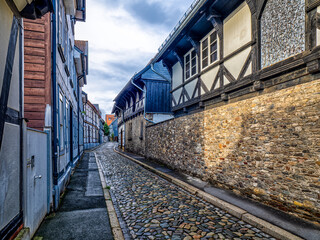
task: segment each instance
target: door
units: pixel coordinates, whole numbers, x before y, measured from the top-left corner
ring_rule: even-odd
[[[26,211],[25,215],[26,223],[25,222],[26,227],[30,228],[30,233],[31,235],[36,231],[46,214],[48,209],[47,198],[50,193],[50,186],[47,186],[48,182],[48,157],[49,145],[47,135],[45,132],[41,132],[36,130],[28,129],[27,132],[27,146],[26,153],[27,151],[26,174]]]

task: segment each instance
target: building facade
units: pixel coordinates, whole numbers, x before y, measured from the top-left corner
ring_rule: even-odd
[[[27,162],[25,157],[26,141],[26,124],[24,120],[23,71],[23,60],[24,56],[23,52],[23,41],[24,35],[23,26],[23,19],[35,19],[40,18],[45,14],[52,9],[50,4],[33,1],[28,2],[24,1],[8,1],[0,0],[0,40],[1,44],[0,49],[0,87],[1,91],[0,96],[0,186],[0,239],[9,239],[14,237],[22,227],[26,218],[25,209],[26,196],[31,190],[25,187],[26,179],[26,168]]]
[[[172,78],[171,93],[171,109],[175,117],[174,119],[147,127],[146,156],[164,163],[174,168],[211,182],[216,186],[250,198],[308,220],[319,222],[319,197],[320,197],[318,177],[320,172],[319,161],[319,110],[320,98],[319,29],[317,21],[320,10],[318,1],[301,0],[285,1],[268,0],[260,1],[249,0],[243,1],[201,0],[194,3],[161,47],[152,62],[162,61],[168,68]]]
[[[157,123],[172,118],[170,110],[170,104],[168,101],[171,97],[170,91],[171,81],[170,75],[161,62],[151,65],[149,65],[138,73],[134,75],[114,100],[115,103],[112,112],[115,113],[118,120],[118,139],[120,147],[125,150],[139,154],[144,155],[145,151],[146,127],[147,123]]]
[[[105,117],[105,122],[106,122],[109,127],[114,120],[115,120],[115,116],[112,114],[106,114]]]
[[[110,140],[113,141],[118,142],[118,120],[116,117],[113,122],[110,125]]]
[[[84,149],[89,149],[97,146],[103,143],[103,129],[104,121],[101,117],[101,112],[99,109],[99,105],[97,104],[93,104],[88,100],[86,92],[82,92],[83,96],[84,116]]]

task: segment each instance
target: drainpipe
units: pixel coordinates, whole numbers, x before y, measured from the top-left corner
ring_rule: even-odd
[[[52,92],[53,120],[53,152],[53,182],[55,190],[55,209],[57,209],[58,205],[59,192],[58,189],[58,171],[57,167],[58,155],[57,147],[58,149],[57,140],[57,102],[56,104],[57,96],[57,91],[56,86],[57,88],[56,77],[56,31],[57,33],[56,26],[56,1],[52,1],[53,5],[52,22]]]
[[[168,82],[171,83],[171,81],[166,77],[160,73],[155,70],[154,67],[154,63],[151,63],[151,69],[154,73],[158,75],[164,79]]]
[[[141,88],[137,85],[134,83],[134,77],[135,77],[134,75],[131,79],[131,83],[137,88],[142,91],[145,95],[144,104],[144,119],[148,121],[149,122],[155,124],[153,123],[156,123],[151,120],[146,118],[146,103],[145,105],[146,101],[145,102],[146,98],[146,92],[145,90]]]
[[[24,95],[24,84],[23,71],[24,67],[23,54],[23,43],[24,45],[23,38],[23,20],[21,19],[19,20],[19,29],[20,27],[19,36],[19,113],[20,135],[20,184],[20,189],[22,193],[26,192],[25,191],[24,187],[24,148],[25,150],[24,141],[25,138],[24,133],[24,101],[23,103]],[[24,207],[23,208],[23,203],[24,203],[23,199],[25,194],[20,194],[20,210],[23,211]]]

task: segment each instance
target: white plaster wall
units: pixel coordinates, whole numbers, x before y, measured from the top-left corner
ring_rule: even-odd
[[[172,95],[174,98],[177,104],[178,104],[179,99],[181,95],[182,89],[183,88],[180,88],[178,89],[172,93]]]
[[[172,68],[172,89],[173,89],[182,84],[183,80],[183,70],[180,63],[178,61]]]
[[[248,47],[248,48],[236,55],[230,59],[226,61],[225,61],[224,65],[233,76],[236,80],[237,79],[251,51],[251,47]],[[250,65],[248,70],[247,73],[247,74],[251,74],[252,72],[252,65]]]
[[[153,114],[153,121],[156,123],[162,122],[173,118],[173,115],[167,114]]]
[[[185,88],[187,92],[188,93],[190,98],[192,98],[192,95],[196,86],[198,79],[196,79],[192,81],[191,82],[185,85]]]
[[[217,75],[219,70],[219,66],[218,66],[214,68],[202,75],[201,76],[202,81],[206,87],[207,87],[209,91],[210,90]],[[201,87],[201,95],[205,93],[203,89]],[[219,85],[220,87],[220,84]]]
[[[247,43],[251,41],[252,37],[251,14],[250,10],[247,4],[245,2],[240,6],[229,16],[224,20],[224,56],[226,56],[233,52]]]

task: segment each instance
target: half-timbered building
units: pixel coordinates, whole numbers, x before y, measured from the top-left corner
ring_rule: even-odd
[[[145,128],[148,123],[152,124],[161,122],[171,118],[170,103],[169,99],[171,98],[170,90],[171,86],[171,78],[169,73],[161,62],[155,64],[149,65],[138,73],[134,75],[117,96],[114,101],[115,103],[112,112],[116,114],[118,121],[118,139],[120,147],[128,151],[144,155],[145,153]]]
[[[316,182],[320,173],[319,162],[319,150],[320,58],[320,36],[319,25],[320,1],[310,0],[233,0],[196,0],[161,46],[152,63],[162,61],[170,73],[172,80],[170,91],[172,93],[171,108],[175,118],[169,121],[147,127],[146,156],[160,161],[172,167],[210,181],[220,187],[279,208],[306,219],[318,221],[320,192]],[[303,213],[307,209],[309,214]]]

